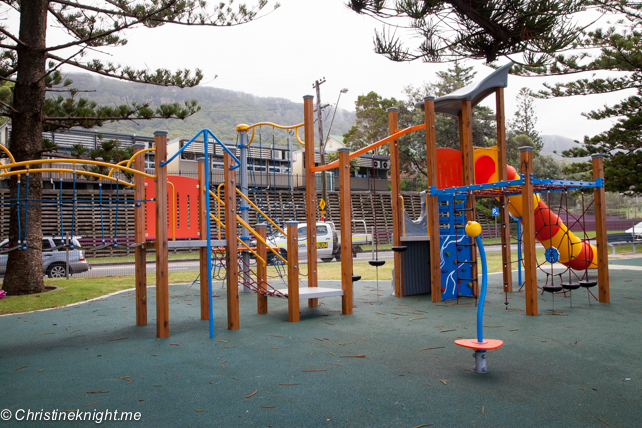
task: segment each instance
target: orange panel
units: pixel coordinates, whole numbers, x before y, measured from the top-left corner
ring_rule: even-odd
[[[175,231],[175,239],[201,239],[199,234],[198,201],[199,196],[198,189],[198,179],[194,178],[179,176],[168,176],[168,182],[172,183],[176,192],[176,197],[174,197],[172,186],[168,186],[168,203],[170,212],[168,212],[168,238],[172,240]],[[155,193],[155,181],[146,177],[145,182],[145,197],[148,201],[147,204],[146,239],[151,240],[155,239],[155,228],[156,220],[154,214],[154,201],[150,201]],[[176,217],[176,225],[175,229],[171,226]]]

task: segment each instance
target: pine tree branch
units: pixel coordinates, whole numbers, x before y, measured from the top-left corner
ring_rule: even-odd
[[[129,16],[123,12],[116,9],[106,9],[81,3],[62,0],[50,0],[49,3],[55,3],[75,8],[82,10],[87,10],[108,15]],[[112,2],[108,2],[117,7],[123,7],[117,5]]]
[[[4,106],[7,110],[11,111],[11,114],[19,113],[19,111],[17,110],[11,105],[5,102],[0,100],[0,105]]]
[[[97,74],[130,82],[151,84],[158,86],[174,86],[182,88],[196,86],[202,79],[202,72],[197,68],[194,79],[189,77],[189,71],[178,72],[171,76],[169,71],[164,69],[158,69],[155,75],[150,75],[145,71],[136,71],[126,66],[119,75],[115,72],[121,68],[110,63],[106,69],[101,62],[93,62],[91,66],[77,61],[66,60],[50,53],[47,57],[60,62],[65,61],[69,65]]]
[[[128,23],[116,25],[110,30],[91,35],[82,39],[55,46],[47,47],[44,52],[49,52],[83,44],[89,44],[100,39],[109,37],[111,35],[117,33],[148,20],[156,14],[162,13],[174,6],[178,0],[171,0],[166,6],[159,9],[150,11],[149,13],[140,17],[134,17],[134,20]],[[66,25],[64,20],[57,19],[64,25]],[[125,15],[125,17],[132,17],[131,15]],[[109,12],[101,12],[106,14]]]
[[[0,32],[15,42],[19,45],[23,47],[29,47],[25,43],[8,31],[2,26],[0,26]],[[7,45],[0,45],[0,47],[4,47]],[[17,48],[16,47],[15,45],[12,49],[13,49]],[[5,47],[8,48],[10,47]]]

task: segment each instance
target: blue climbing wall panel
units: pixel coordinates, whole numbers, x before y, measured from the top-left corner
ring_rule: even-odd
[[[464,196],[450,195],[439,195],[440,249],[440,258],[441,280],[442,301],[464,297],[474,296],[471,278],[472,271],[470,262],[472,253],[475,249],[472,239],[465,234],[464,227],[466,223],[466,201]]]

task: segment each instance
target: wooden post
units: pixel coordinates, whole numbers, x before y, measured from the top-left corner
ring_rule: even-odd
[[[437,195],[430,195],[427,201],[427,220],[428,234],[430,238],[430,264],[431,298],[431,302],[442,302],[441,294],[440,242],[439,233],[439,208]],[[438,185],[436,153],[436,141],[434,96],[429,96],[424,99],[424,107],[426,130],[427,183],[429,189]]]
[[[199,197],[198,201],[199,213],[199,235],[201,240],[206,240],[208,236],[206,215],[207,197],[209,199],[208,186],[205,180],[205,160],[202,156],[197,159],[198,163]],[[208,265],[211,254],[207,254],[207,247],[199,247],[200,298],[201,320],[209,320],[208,275]]]
[[[300,322],[299,303],[299,269],[298,246],[298,221],[286,221],[287,231],[288,274],[288,322]]]
[[[314,146],[314,134],[313,95],[307,95],[303,97],[304,99],[304,125],[305,141],[304,164],[305,171],[306,199],[307,247],[308,275],[308,287],[317,287],[317,264],[316,213],[317,199],[315,175],[313,169],[315,165]],[[308,307],[316,307],[319,305],[317,297],[313,299],[308,299]]]
[[[353,270],[352,241],[352,225],[350,170],[350,158],[349,160],[350,149],[346,147],[338,149],[339,159],[340,205],[341,255],[341,281],[343,293],[342,300],[342,315],[349,315],[353,314],[353,284],[352,280]]]
[[[168,201],[167,194],[167,167],[160,164],[167,160],[167,131],[154,131],[156,149],[155,156],[156,181],[155,198],[156,236],[156,290],[157,338],[165,338],[169,337],[169,302],[168,279],[168,220],[167,205]]]
[[[401,205],[399,201],[400,191],[399,151],[398,140],[393,140],[390,145],[391,194],[393,232],[393,246],[401,246],[402,226],[402,216],[404,215],[401,211]],[[403,276],[403,256],[401,252],[393,252],[394,274],[394,292],[396,297],[404,297]],[[397,131],[398,123],[398,109],[394,107],[386,110],[388,114],[388,135],[392,135]]]
[[[257,314],[268,314],[268,304],[267,295],[263,293],[267,291],[267,248],[264,243],[257,239],[257,255],[266,261],[266,264],[257,259],[257,272],[256,272],[258,288],[262,292],[257,293]],[[256,224],[255,229],[260,237],[265,240],[266,236],[267,226],[264,222],[259,224]]]
[[[502,196],[498,198],[500,203],[500,232],[502,247],[502,262],[503,282],[504,292],[513,292],[512,281],[511,259],[510,238],[510,221],[508,201],[508,196]],[[501,87],[496,89],[496,113],[497,135],[497,147],[498,151],[497,158],[497,181],[507,181],[507,157],[506,134],[505,117],[504,88]]]
[[[135,267],[136,289],[136,326],[147,326],[147,296],[146,253],[145,244],[146,240],[145,233],[146,199],[145,178],[141,175],[135,174],[134,181],[135,186],[134,191],[135,206],[134,213],[135,243],[139,244],[135,249]],[[136,157],[134,164],[134,169],[144,172],[145,160],[145,155],[144,153]],[[134,143],[134,154],[135,154],[146,148],[145,143]]]
[[[228,330],[236,330],[240,328],[239,304],[239,296],[238,283],[239,279],[238,258],[237,230],[236,211],[236,189],[235,170],[231,169],[233,160],[227,152],[224,155],[225,206],[225,224],[227,248],[226,253],[227,281],[227,300]]]
[[[537,295],[538,291],[537,284],[537,263],[535,253],[535,233],[534,210],[534,197],[532,180],[531,176],[532,172],[532,152],[533,148],[529,146],[520,147],[520,157],[521,173],[524,180],[522,187],[522,220],[524,231],[524,268],[525,272],[524,279],[526,315],[531,316],[539,315]]]
[[[596,238],[598,275],[599,301],[602,303],[610,303],[610,292],[607,243],[605,188],[603,187],[596,187],[594,191],[594,205],[596,220]],[[599,181],[604,182],[603,154],[593,154],[592,159],[593,177],[595,181]]]
[[[472,120],[472,104],[471,100],[463,100],[462,107],[460,125],[460,149],[462,153],[462,161],[463,185],[473,185],[475,180],[474,169],[474,157]],[[475,197],[471,195],[467,198],[466,208],[470,210],[465,212],[467,221],[475,221]],[[475,279],[478,278],[476,263],[471,263],[471,278]],[[479,285],[477,280],[472,282],[473,288],[473,295],[479,296]],[[476,262],[477,258],[477,253],[474,246],[471,249],[471,256],[470,261]]]

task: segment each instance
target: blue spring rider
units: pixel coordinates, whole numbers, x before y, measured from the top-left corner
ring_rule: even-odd
[[[477,315],[477,339],[460,339],[455,341],[455,344],[464,347],[474,349],[475,367],[474,365],[473,370],[478,373],[487,373],[487,350],[497,349],[503,345],[503,341],[495,339],[483,339],[483,310],[487,287],[487,266],[485,252],[482,241],[480,237],[481,232],[481,228],[480,224],[474,221],[469,221],[465,227],[465,231],[468,236],[475,239],[479,250],[482,267],[482,285],[479,297],[479,301]]]

